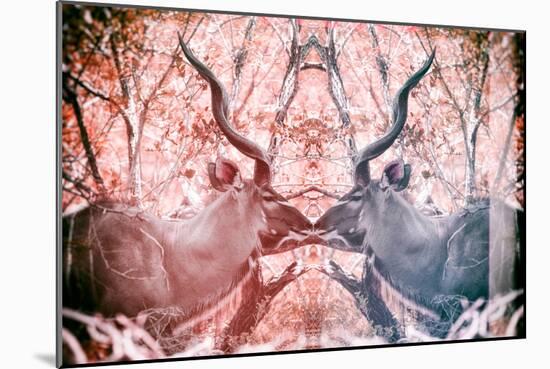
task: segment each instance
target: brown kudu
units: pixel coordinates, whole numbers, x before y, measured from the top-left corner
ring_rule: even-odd
[[[189,62],[210,85],[212,110],[215,121],[229,142],[243,154],[255,161],[254,179],[243,179],[236,164],[223,158],[207,165],[211,185],[222,194],[196,216],[188,220],[164,220],[122,204],[105,204],[93,205],[77,213],[65,216],[63,220],[63,268],[64,274],[63,305],[110,315],[120,313],[132,316],[145,309],[175,307],[191,314],[203,312],[214,307],[246,282],[258,257],[287,251],[299,246],[301,241],[312,230],[310,221],[271,187],[271,159],[262,148],[237,132],[228,121],[228,103],[224,87],[209,69],[195,57],[180,36],[180,45]],[[296,273],[302,273],[304,268],[297,268]]]

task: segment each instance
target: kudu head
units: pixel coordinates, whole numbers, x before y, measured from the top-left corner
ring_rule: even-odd
[[[258,234],[261,245],[260,252],[264,255],[286,251],[294,247],[312,231],[312,223],[282,196],[275,191],[271,185],[271,160],[266,151],[256,144],[237,132],[228,121],[228,104],[226,90],[210,69],[197,59],[185,43],[178,34],[181,48],[189,62],[210,85],[211,95],[212,112],[214,119],[229,142],[243,154],[255,161],[254,179],[242,179],[237,165],[228,159],[220,158],[215,162],[208,165],[208,173],[211,183],[216,190],[223,192],[231,206],[226,207],[227,213],[217,215],[234,218],[241,216],[250,220],[247,225],[251,225]]]
[[[343,250],[359,252],[365,252],[364,247],[367,243],[372,247],[378,244],[385,244],[376,238],[388,237],[387,232],[398,231],[399,227],[391,228],[392,224],[399,222],[406,201],[398,193],[407,187],[411,172],[411,167],[400,159],[393,161],[386,165],[380,179],[372,179],[370,171],[369,162],[381,155],[394,143],[405,125],[407,114],[409,93],[418,83],[430,68],[435,54],[435,50],[422,67],[407,80],[397,93],[393,102],[392,125],[384,136],[360,150],[354,157],[354,187],[333,206],[324,213],[314,226],[315,232],[326,241],[332,247]],[[375,229],[383,225],[384,229]]]

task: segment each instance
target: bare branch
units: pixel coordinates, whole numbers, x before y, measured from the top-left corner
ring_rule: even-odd
[[[256,17],[250,17],[249,21],[246,26],[242,44],[239,50],[236,51],[233,56],[234,69],[233,70],[233,82],[232,89],[229,100],[229,108],[230,112],[233,111],[234,106],[239,93],[242,71],[246,61],[248,54],[248,49],[249,45],[252,40],[252,32],[255,26],[256,22]]]
[[[324,53],[325,57],[324,59],[328,76],[329,90],[331,96],[339,112],[340,118],[342,122],[342,128],[346,128],[350,125],[351,121],[349,114],[348,102],[343,83],[340,73],[337,61],[337,53],[335,43],[334,27],[333,26],[328,29],[328,43]]]
[[[82,144],[84,148],[91,173],[94,180],[98,186],[100,192],[104,192],[104,182],[99,172],[95,155],[89,139],[88,133],[84,123],[82,112],[76,92],[71,89],[66,78],[63,78],[63,98],[72,106],[80,133]]]
[[[378,37],[375,29],[373,25],[369,25],[368,29],[371,35],[373,47],[376,52],[376,61],[379,72],[381,77],[384,100],[386,107],[386,118],[385,120],[388,125],[389,122],[389,112],[391,112],[391,98],[389,92],[389,67],[388,63],[386,59],[383,55],[380,47]]]
[[[288,56],[290,57],[291,53],[291,50],[287,44],[286,40],[283,37],[281,33],[277,27],[272,23],[271,18],[267,17],[266,16],[265,20],[272,28],[279,39],[285,50]]]
[[[304,189],[290,194],[285,197],[287,200],[296,198],[310,192],[317,192],[325,196],[335,199],[339,199],[341,197],[331,192],[318,187],[319,186],[310,186]]]
[[[274,298],[290,283],[294,281],[300,276],[313,268],[301,265],[297,262],[293,262],[280,273],[274,276],[267,282],[263,283],[258,275],[256,278],[256,291],[249,295],[242,304],[223,334],[223,338],[218,346],[223,352],[228,353],[234,352],[240,344],[236,339],[241,336],[245,336],[254,330],[269,311],[270,305]]]
[[[87,356],[75,336],[66,329],[62,327],[62,336],[63,342],[71,351],[73,358],[75,364],[83,364],[88,362]]]
[[[302,49],[299,44],[299,40],[298,27],[295,20],[291,19],[289,21],[292,28],[292,38],[289,59],[285,76],[282,83],[278,99],[275,120],[280,126],[284,122],[288,109],[298,90],[298,78],[302,57]]]

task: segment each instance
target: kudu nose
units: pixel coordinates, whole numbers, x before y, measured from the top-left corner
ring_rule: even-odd
[[[317,220],[313,225],[313,233],[319,236],[324,235],[333,230],[334,226],[330,225],[326,216],[323,216]]]
[[[304,236],[308,236],[312,234],[314,232],[314,228],[312,223],[308,220],[306,219],[300,226],[294,229],[295,232],[299,234]]]
[[[291,229],[296,233],[300,235],[307,236],[312,233],[313,229],[313,225],[309,219],[300,212],[296,210],[295,216],[290,219],[292,221],[291,225]]]

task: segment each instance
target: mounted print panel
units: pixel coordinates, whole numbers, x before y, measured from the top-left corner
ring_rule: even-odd
[[[58,6],[58,130],[59,134],[58,359],[61,366],[181,359],[472,340],[525,338],[525,32],[267,15],[61,2]]]

